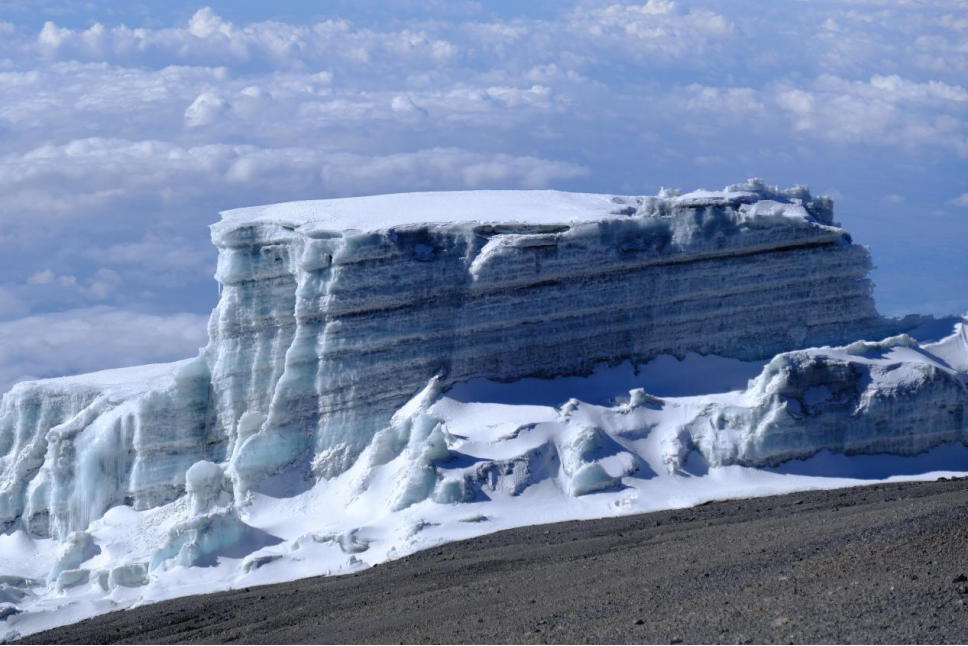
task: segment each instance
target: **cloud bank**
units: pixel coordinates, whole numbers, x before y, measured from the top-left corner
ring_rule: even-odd
[[[116,330],[126,315],[143,327],[172,321],[173,339],[201,339],[204,316],[215,301],[214,259],[205,230],[221,210],[256,203],[398,191],[505,187],[652,193],[662,186],[717,187],[757,174],[779,183],[806,182],[838,199],[838,213],[858,239],[875,246],[879,302],[886,312],[968,310],[968,260],[960,242],[968,237],[964,195],[968,189],[968,5],[963,1],[844,0],[786,3],[651,0],[625,3],[581,0],[510,8],[470,2],[333,3],[328,13],[292,15],[271,7],[165,5],[145,15],[116,3],[65,5],[49,16],[44,5],[14,5],[0,23],[0,296],[0,369],[8,380],[169,358],[184,349],[174,340],[151,350],[115,351],[111,335],[95,338],[69,362],[31,337],[85,317]],[[962,277],[925,283],[923,274]]]

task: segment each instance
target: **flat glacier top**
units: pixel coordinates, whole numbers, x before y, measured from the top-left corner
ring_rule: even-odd
[[[108,395],[117,396],[129,396],[152,390],[159,390],[168,386],[180,371],[189,370],[197,363],[197,359],[187,359],[169,363],[152,364],[110,369],[77,375],[20,382],[14,386],[11,392],[36,387],[41,387],[49,391],[67,392],[96,390]]]
[[[288,223],[296,226],[311,223],[335,230],[380,230],[410,224],[461,222],[467,221],[496,222],[562,223],[605,218],[623,206],[610,195],[553,191],[482,190],[478,191],[420,192],[292,202],[236,209],[222,213],[222,223],[231,225],[258,221]]]
[[[221,212],[222,221],[212,227],[218,234],[239,226],[259,222],[268,222],[296,226],[311,224],[323,229],[338,231],[353,230],[371,231],[412,224],[468,222],[558,224],[580,221],[590,221],[619,216],[622,209],[640,204],[642,198],[607,194],[581,193],[546,190],[479,190],[475,191],[420,192],[292,202],[235,209]],[[727,200],[756,194],[730,191],[697,191],[689,194],[668,198],[680,202],[701,199]]]

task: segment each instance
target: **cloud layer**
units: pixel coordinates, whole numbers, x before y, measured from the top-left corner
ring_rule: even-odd
[[[663,185],[716,187],[757,174],[779,183],[805,182],[838,198],[838,214],[858,239],[875,247],[879,299],[885,311],[968,309],[968,259],[955,241],[968,237],[965,197],[968,188],[968,4],[963,1],[822,0],[794,3],[577,0],[573,3],[533,3],[516,9],[476,2],[335,3],[329,14],[292,16],[261,5],[251,16],[231,2],[210,7],[170,4],[143,15],[107,0],[100,6],[65,3],[51,16],[44,5],[13,4],[0,24],[0,316],[12,332],[60,325],[64,316],[116,317],[161,324],[167,318],[198,327],[215,300],[214,257],[205,230],[221,210],[255,203],[396,191],[508,187],[651,193]],[[39,350],[29,361],[27,347],[0,336],[0,367],[9,378],[117,365],[123,354],[95,344],[68,366]],[[919,287],[911,272],[963,277]],[[172,356],[173,344],[155,354],[131,352],[129,363]]]
[[[206,342],[205,325],[206,317],[187,313],[166,315],[140,314],[112,307],[99,306],[23,318],[0,323],[0,392],[5,392],[16,382],[41,376],[77,374],[91,370],[176,360],[193,356]],[[91,356],[92,349],[96,349],[96,357]]]

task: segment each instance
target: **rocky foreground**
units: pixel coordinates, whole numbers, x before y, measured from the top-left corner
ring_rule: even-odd
[[[443,546],[352,575],[301,580],[290,583],[180,599],[106,615],[28,637],[22,643],[391,643],[452,642],[573,643],[578,642],[967,643],[968,631],[968,479],[911,484],[894,484],[706,504],[702,507],[619,518],[528,527]]]

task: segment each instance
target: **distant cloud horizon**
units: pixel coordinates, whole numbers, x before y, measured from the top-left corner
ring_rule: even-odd
[[[968,48],[968,0],[820,0],[794,3],[583,0],[527,3],[414,0],[267,4],[170,2],[160,6],[116,1],[40,3],[0,0],[0,348],[0,391],[16,380],[191,356],[204,338],[204,322],[216,299],[215,258],[206,229],[224,209],[271,202],[417,190],[536,188],[654,195],[662,186],[715,189],[756,176],[784,186],[803,183],[836,199],[836,216],[859,243],[872,245],[878,306],[885,314],[968,312]],[[99,331],[65,354],[66,329]]]

